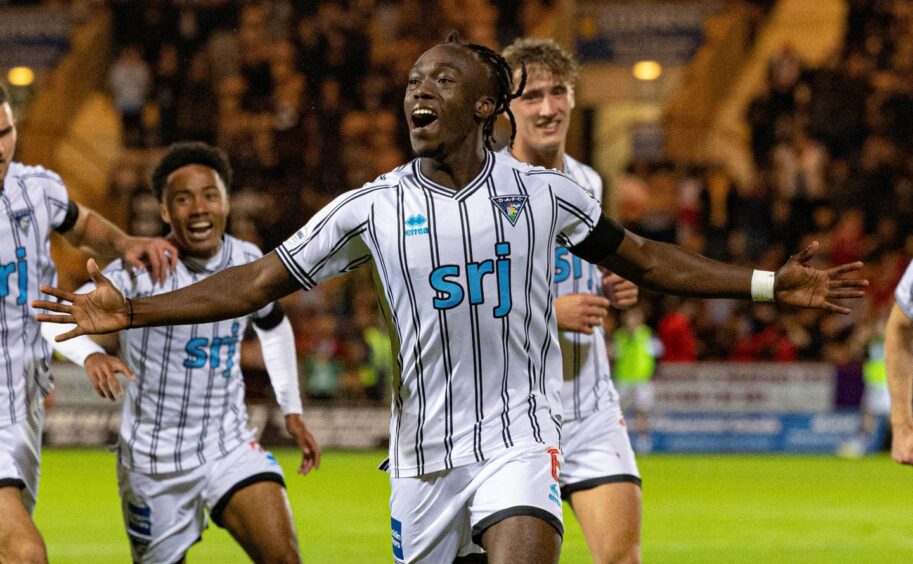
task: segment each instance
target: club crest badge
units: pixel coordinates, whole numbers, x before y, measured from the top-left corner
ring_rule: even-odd
[[[30,213],[26,211],[13,216],[13,220],[14,222],[22,233],[27,234],[30,226]]]
[[[516,225],[519,218],[525,208],[528,196],[524,195],[504,195],[502,196],[494,196],[490,198],[494,206],[510,221],[511,225]]]

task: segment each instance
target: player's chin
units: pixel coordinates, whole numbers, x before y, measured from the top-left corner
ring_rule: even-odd
[[[444,156],[444,147],[443,143],[433,144],[431,143],[417,142],[413,139],[412,146],[415,156],[423,158],[434,158]]]

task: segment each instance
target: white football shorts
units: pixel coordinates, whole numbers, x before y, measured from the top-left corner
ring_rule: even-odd
[[[29,514],[33,512],[36,504],[40,472],[41,442],[44,417],[44,409],[43,398],[37,393],[30,402],[26,420],[0,428],[0,487],[11,486],[20,488],[22,502]]]
[[[589,489],[608,483],[629,482],[640,486],[641,480],[625,421],[618,402],[612,403],[577,420],[565,420],[562,425],[562,435],[564,463],[560,473],[560,487],[564,499],[568,499],[572,493]]]
[[[240,445],[225,456],[205,463],[191,470],[158,474],[149,474],[132,471],[120,464],[117,469],[124,521],[130,542],[134,562],[151,563],[176,563],[199,538],[208,524],[206,510],[215,523],[221,526],[220,516],[234,493],[257,482],[272,481],[284,485],[284,476],[281,468],[271,453],[264,450],[255,440]]]
[[[455,557],[478,552],[482,536],[488,528],[510,517],[524,515],[532,516],[545,520],[563,535],[562,506],[558,481],[561,457],[557,448],[544,445],[511,448],[490,460],[415,477],[391,478],[391,526],[394,560],[398,563],[451,563]]]

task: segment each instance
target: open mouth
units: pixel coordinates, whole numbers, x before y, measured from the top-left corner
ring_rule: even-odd
[[[546,133],[553,133],[557,132],[558,128],[559,128],[560,122],[556,121],[548,122],[536,126],[541,130]]]
[[[202,221],[193,223],[188,226],[188,231],[192,239],[201,240],[208,238],[212,233],[213,227],[213,223],[209,221]]]
[[[427,108],[417,108],[411,114],[413,127],[420,129],[423,128],[437,121],[438,117],[436,113],[432,110]]]

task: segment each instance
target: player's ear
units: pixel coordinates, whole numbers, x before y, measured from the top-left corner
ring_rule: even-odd
[[[475,113],[476,117],[483,121],[491,116],[495,108],[495,99],[489,95],[486,95],[479,98],[475,104]]]
[[[171,224],[169,211],[165,203],[161,201],[160,206],[160,214],[163,221],[167,224]]]
[[[567,95],[569,107],[569,110],[573,110],[575,106],[576,102],[574,86],[572,85],[568,85],[568,90]]]

